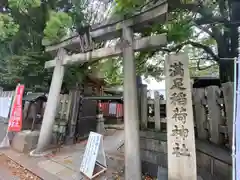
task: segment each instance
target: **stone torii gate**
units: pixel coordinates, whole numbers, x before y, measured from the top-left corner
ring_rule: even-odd
[[[148,9],[143,12],[133,16],[128,19],[110,20],[103,24],[91,26],[89,34],[94,42],[100,42],[119,37],[122,39],[121,47],[117,46],[97,49],[70,55],[67,54],[67,50],[79,50],[80,44],[82,44],[81,37],[77,36],[53,46],[47,46],[46,51],[53,53],[58,53],[55,59],[45,63],[45,68],[54,68],[48,99],[44,114],[43,121],[37,148],[35,151],[36,154],[43,152],[50,142],[52,134],[52,127],[54,123],[58,100],[66,66],[76,64],[80,64],[105,58],[122,55],[123,57],[124,81],[124,112],[125,134],[125,179],[129,180],[133,178],[137,180],[141,180],[141,165],[140,156],[139,133],[139,122],[137,100],[136,75],[134,56],[134,52],[150,49],[157,49],[167,44],[166,34],[156,35],[139,39],[133,39],[133,33],[143,31],[145,27],[151,26],[152,23],[164,23],[166,20],[168,5],[166,0],[163,0],[158,2],[155,6]],[[81,50],[83,50],[83,46],[81,46]]]

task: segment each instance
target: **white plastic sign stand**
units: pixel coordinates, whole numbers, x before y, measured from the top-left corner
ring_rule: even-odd
[[[107,170],[106,159],[105,152],[103,146],[103,136],[100,134],[94,132],[90,132],[90,133],[86,147],[83,157],[83,159],[80,168],[80,172],[84,175],[90,179],[92,179],[96,177]]]

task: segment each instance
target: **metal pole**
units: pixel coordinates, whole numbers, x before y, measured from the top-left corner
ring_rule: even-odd
[[[236,180],[236,160],[235,156],[236,158],[235,142],[236,134],[235,136],[236,128],[235,130],[236,126],[236,83],[237,85],[236,81],[237,77],[236,76],[236,68],[237,60],[239,59],[235,58],[234,65],[234,81],[233,85],[234,83],[233,96],[233,123],[232,140],[232,179],[235,180]]]
[[[233,117],[233,127],[232,144],[232,168],[233,166],[232,175],[232,179],[235,180],[238,178],[237,167],[237,162],[236,158],[237,156],[238,158],[237,153],[239,150],[239,144],[237,144],[237,139],[235,138],[240,138],[236,136],[237,130],[236,131],[237,126],[235,125],[240,124],[236,122],[237,118],[237,114],[240,112],[237,112],[237,102],[239,95],[239,90],[240,84],[239,86],[240,79],[239,81],[238,76],[237,69],[239,72],[239,68],[240,50],[240,27],[238,27],[238,58],[235,59],[234,66],[234,92]]]
[[[238,58],[235,58],[234,65],[234,80],[233,85],[234,83],[233,103],[233,124],[232,141],[232,179],[235,180],[238,178],[237,167],[237,162],[236,158],[237,156],[238,158],[237,153],[239,150],[239,146],[237,143],[237,138],[240,138],[236,136],[237,130],[236,130],[238,122],[237,124],[236,120],[238,119],[236,119],[238,115],[236,115],[240,112],[237,112],[237,100],[239,95],[238,94],[240,85],[239,87],[239,83],[240,81],[238,78],[237,68],[238,70],[239,68],[240,48],[240,27],[238,27]]]

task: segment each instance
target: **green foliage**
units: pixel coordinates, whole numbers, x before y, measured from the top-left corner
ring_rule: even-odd
[[[211,1],[181,0],[179,1],[169,1],[168,21],[163,24],[156,23],[142,33],[142,36],[148,36],[154,33],[167,33],[168,43],[167,47],[162,48],[163,52],[175,52],[187,47],[187,50],[192,49],[196,49],[200,52],[194,57],[200,61],[207,60],[213,61],[212,60],[220,64],[220,69],[223,64],[218,62],[223,61],[218,57],[232,57],[237,56],[235,49],[237,49],[237,43],[234,39],[233,32],[237,36],[235,27],[229,25],[226,21],[226,19],[230,20],[232,1]],[[150,2],[154,4],[156,1],[152,1],[146,0],[139,3],[135,1],[117,0],[116,12],[123,15],[131,14]],[[197,66],[193,72],[197,74],[219,73],[217,65],[209,68],[206,62],[203,66],[203,70],[198,70]],[[229,73],[232,74],[233,69],[229,69],[228,73],[223,71],[220,71],[220,77],[222,82],[229,81]],[[141,52],[141,58],[149,58],[150,52]],[[185,46],[189,44],[191,46]],[[140,62],[142,64],[141,59]]]
[[[13,37],[17,33],[19,29],[19,25],[15,23],[12,17],[8,15],[0,13],[0,30],[1,28],[0,35],[0,41],[9,40],[9,38]]]
[[[15,9],[19,9],[22,12],[29,12],[27,11],[31,8],[35,8],[40,7],[41,3],[41,0],[8,0],[9,4],[9,7],[12,9],[17,8]]]
[[[135,10],[142,5],[145,1],[146,0],[115,0],[115,12],[122,15],[128,15],[134,13]]]
[[[50,18],[46,25],[46,27],[44,31],[45,39],[51,42],[55,43],[60,41],[63,37],[67,35],[67,31],[71,28],[73,24],[72,19],[67,13],[63,12],[53,12],[53,10],[50,14]]]
[[[27,89],[32,89],[32,90],[38,86],[42,86],[43,88],[47,86],[50,75],[48,71],[44,70],[44,63],[46,59],[51,58],[46,54],[39,53],[33,52],[25,52],[24,55],[17,55],[7,56],[3,61],[7,62],[7,64],[5,64],[5,69],[3,72],[4,74],[2,79],[0,82],[3,84],[16,84],[16,82],[24,83]]]
[[[38,0],[8,0],[8,6],[0,8],[7,10],[2,14],[0,14],[0,29],[1,27],[0,38],[1,43],[0,46],[0,86],[9,87],[14,88],[18,80],[25,85],[28,90],[36,90],[37,86],[48,89],[51,81],[51,76],[52,70],[44,70],[44,63],[47,61],[52,59],[53,57],[46,53],[43,53],[45,48],[41,45],[45,35],[45,37],[48,41],[57,42],[64,36],[66,35],[68,28],[76,27],[76,19],[83,22],[87,19],[80,13],[82,11],[81,6],[85,1],[81,0],[76,1],[60,0],[59,1],[53,0],[44,1]],[[68,83],[70,78],[72,82],[76,82],[78,74],[79,68],[74,68],[73,74],[70,67],[65,76]],[[80,4],[77,7],[76,4]]]
[[[191,20],[192,17],[183,12],[176,12],[178,13],[173,12],[171,15],[172,19],[165,24],[165,27],[164,27],[167,32],[168,40],[170,43],[172,42],[176,44],[176,43],[180,43],[192,37],[193,33],[193,28],[191,22],[190,24]]]
[[[51,72],[44,70],[44,63],[52,58],[49,54],[45,53],[42,44],[42,39],[52,43],[58,43],[63,37],[67,35],[69,30],[89,24],[95,16],[93,12],[86,11],[89,1],[83,0],[50,0],[46,1],[38,0],[8,0],[8,6],[1,8],[7,11],[0,15],[0,26],[1,30],[0,35],[0,85],[4,84],[9,85],[15,84],[17,78],[30,89],[34,89],[38,86],[43,86],[47,87],[50,80]],[[205,1],[197,8],[198,12],[194,9],[190,10],[175,8],[171,8],[167,22],[163,24],[157,23],[144,30],[141,36],[149,36],[153,34],[167,33],[168,40],[169,44],[161,50],[165,51],[174,49],[174,51],[179,50],[177,47],[189,40],[211,48],[216,51],[216,38],[211,35],[207,32],[215,32],[222,35],[222,31],[230,34],[231,30],[225,26],[221,25],[209,26],[200,26],[208,30],[201,30],[201,33],[206,33],[203,37],[196,29],[195,18],[211,18],[211,14],[220,16],[223,14],[219,9],[219,4],[211,1]],[[101,70],[104,74],[106,82],[113,85],[122,84],[123,80],[122,71],[122,58],[112,58],[98,63],[87,63],[82,66],[68,68],[66,72],[64,81],[69,86],[73,86],[77,82],[82,81],[91,70],[87,69],[90,67],[96,71]],[[163,61],[164,53],[159,55],[159,51],[144,51],[146,52],[136,53],[136,66],[138,75],[151,76],[160,81],[163,74]],[[154,3],[154,1],[148,0],[115,0],[115,12],[123,16],[131,15],[138,12],[148,3]],[[193,55],[189,55],[202,59],[209,59],[209,53],[198,47],[199,54]],[[195,3],[199,2],[192,0],[183,0],[182,4]],[[192,72],[199,74],[194,64]],[[210,71],[215,71],[216,67],[214,70],[204,70],[204,74]],[[188,49],[196,49],[191,46]],[[225,49],[234,49],[226,47]]]
[[[194,2],[194,0],[180,0],[181,2],[181,3],[185,4]]]
[[[75,86],[77,82],[81,82],[85,79],[87,74],[89,73],[88,71],[87,64],[86,64],[82,66],[74,66],[68,67],[65,73],[64,83],[66,84],[66,87],[73,87]]]
[[[122,67],[122,58],[110,58],[103,63],[102,62],[98,68],[104,73],[104,78],[105,82],[109,85],[115,86],[116,85],[122,85],[123,83],[123,76]]]
[[[209,46],[215,45],[216,43],[215,39],[208,37],[210,38],[203,38],[202,40],[202,44]]]

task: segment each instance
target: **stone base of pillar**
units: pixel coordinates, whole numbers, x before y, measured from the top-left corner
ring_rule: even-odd
[[[97,121],[97,133],[104,135],[106,132],[105,126],[104,123],[104,119],[102,114],[100,114],[99,116],[98,114]]]
[[[74,137],[67,136],[65,140],[65,145],[73,145],[74,143]]]
[[[69,130],[68,134],[65,139],[65,143],[66,145],[70,145],[74,144],[75,134],[76,125],[70,125],[68,129]]]
[[[16,133],[17,134],[13,137],[11,147],[15,150],[22,153],[27,153],[36,148],[40,132],[38,131],[34,131],[26,130],[24,131],[23,131]]]
[[[167,169],[162,167],[158,167],[158,171],[157,178],[159,180],[168,180],[168,170]],[[197,180],[202,180],[204,179],[200,176],[197,176]]]
[[[105,126],[104,125],[104,121],[99,121],[97,125],[97,133],[104,135],[106,132]]]

